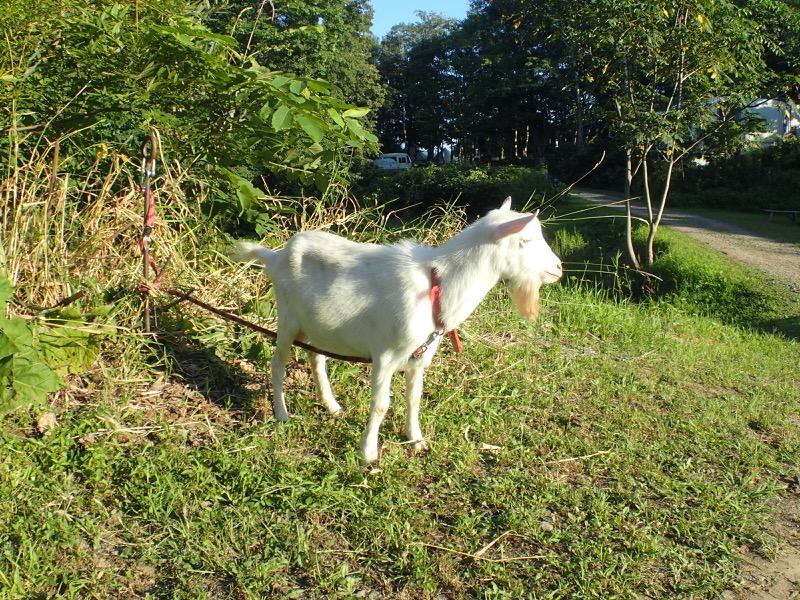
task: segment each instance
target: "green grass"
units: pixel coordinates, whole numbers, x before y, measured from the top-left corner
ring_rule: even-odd
[[[729,258],[708,252],[701,243],[685,235],[667,229],[661,233],[658,244],[657,257],[651,271],[662,279],[657,285],[659,298],[692,313],[714,317],[724,322],[785,336],[796,340],[800,339],[800,296],[783,284],[768,278],[759,270],[741,265]]]
[[[661,300],[639,304],[616,297],[573,271],[573,277],[545,291],[540,321],[526,324],[515,315],[502,290],[495,290],[464,327],[465,354],[442,348],[427,376],[421,423],[432,450],[413,456],[402,439],[403,414],[401,377],[395,381],[393,408],[382,427],[383,456],[376,470],[360,469],[355,454],[368,409],[368,367],[332,363],[332,382],[346,413],[333,420],[316,404],[301,354],[288,375],[292,421],[281,426],[258,416],[265,377],[239,358],[242,348],[257,348],[252,337],[206,317],[183,315],[198,324],[192,344],[149,342],[139,359],[128,350],[124,370],[111,359],[121,348],[109,347],[102,368],[73,383],[72,391],[52,399],[59,423],[48,436],[37,433],[38,411],[0,415],[0,598],[438,598],[560,598],[713,597],[737,583],[738,550],[744,545],[771,556],[779,544],[770,533],[770,507],[800,465],[800,392],[797,385],[798,343],[785,335],[740,326],[692,303],[693,289],[678,286]],[[675,269],[702,250],[668,239]],[[791,317],[796,307],[770,295],[771,311]],[[134,333],[123,343],[141,344]]]

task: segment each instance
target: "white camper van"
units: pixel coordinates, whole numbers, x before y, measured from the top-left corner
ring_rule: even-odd
[[[379,155],[373,162],[378,168],[385,169],[406,169],[412,167],[412,161],[409,155],[405,153],[388,153]]]

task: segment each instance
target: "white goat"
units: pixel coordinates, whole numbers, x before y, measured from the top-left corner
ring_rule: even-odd
[[[512,298],[522,316],[532,321],[539,313],[539,286],[556,282],[562,275],[561,263],[544,240],[537,214],[520,214],[510,209],[511,198],[507,198],[500,209],[493,210],[439,247],[433,248],[405,241],[389,246],[358,243],[321,231],[299,232],[279,252],[248,242],[238,242],[236,257],[240,260],[259,260],[273,283],[278,307],[277,343],[271,364],[274,418],[279,421],[289,420],[282,384],[293,341],[302,340],[327,353],[372,359],[371,400],[368,423],[360,441],[359,457],[364,466],[379,458],[378,431],[390,405],[390,380],[395,371],[405,371],[407,408],[404,434],[416,450],[427,449],[418,420],[424,368],[428,367],[445,331],[457,342],[455,331],[500,279],[510,282]],[[331,391],[322,354],[308,352],[318,400],[334,415],[342,410]]]

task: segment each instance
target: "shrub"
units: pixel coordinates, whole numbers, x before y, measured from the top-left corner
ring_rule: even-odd
[[[796,138],[787,138],[780,143],[726,159],[716,159],[706,167],[684,162],[674,177],[670,199],[672,206],[701,206],[736,210],[755,211],[763,208],[800,210],[800,198],[796,192],[800,174],[800,141]]]
[[[211,8],[184,0],[143,0],[134,4],[103,0],[89,3],[72,0],[37,3],[13,0],[0,10],[8,41],[0,55],[0,69],[4,74],[0,97],[11,134],[0,138],[0,154],[8,158],[9,172],[25,163],[36,149],[59,143],[62,170],[81,180],[95,168],[111,171],[118,156],[141,157],[141,144],[154,128],[160,133],[161,159],[183,166],[179,184],[194,198],[203,198],[202,213],[253,223],[258,215],[259,197],[266,196],[251,183],[266,174],[320,191],[342,178],[343,164],[352,153],[373,150],[377,138],[362,127],[368,111],[340,101],[332,85],[322,80],[269,71],[244,59],[233,38],[213,33],[205,24]],[[128,183],[125,179],[109,182],[115,192]]]
[[[383,202],[395,201],[402,207],[419,207],[423,212],[436,205],[455,203],[466,208],[472,218],[498,206],[506,196],[514,198],[514,208],[519,209],[528,204],[542,205],[556,193],[548,172],[539,169],[511,166],[490,167],[464,163],[453,163],[441,166],[422,166],[400,171],[381,171],[370,166],[362,169],[361,178],[353,190],[358,197],[372,196]]]
[[[624,154],[619,146],[608,140],[599,140],[590,144],[579,145],[573,144],[562,144],[553,152],[548,161],[548,170],[557,178],[567,184],[573,184],[579,180],[582,185],[604,189],[616,189],[621,190],[624,180]],[[595,167],[602,157],[602,163]]]

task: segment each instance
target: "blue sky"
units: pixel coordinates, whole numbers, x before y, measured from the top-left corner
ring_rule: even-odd
[[[435,1],[427,0],[371,0],[371,4],[374,10],[374,17],[372,31],[379,39],[383,38],[392,26],[401,23],[416,23],[418,20],[415,13],[419,11],[434,12],[442,14],[446,17],[461,20],[466,17],[469,7],[469,0],[439,0]]]

